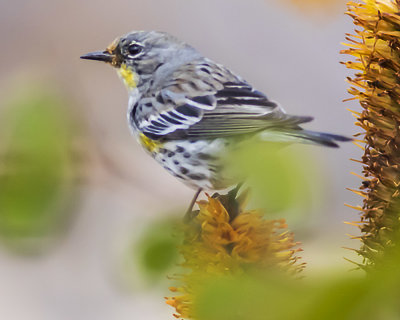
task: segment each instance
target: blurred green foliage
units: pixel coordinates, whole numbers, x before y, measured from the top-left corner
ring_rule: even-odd
[[[147,278],[145,279],[151,282],[164,282],[168,273],[174,268],[175,268],[179,260],[179,250],[178,248],[182,241],[182,230],[180,230],[180,224],[177,220],[171,219],[166,219],[164,220],[155,222],[147,227],[138,241],[133,247],[133,255],[139,266],[140,272]]]
[[[197,293],[194,298],[196,309],[196,320],[268,320],[286,320],[290,319],[303,320],[389,320],[400,319],[400,295],[399,288],[400,282],[399,272],[386,274],[381,270],[370,277],[361,278],[354,275],[338,275],[334,273],[326,273],[317,279],[291,279],[272,273],[261,275],[248,274],[238,277],[229,277],[210,279]]]
[[[11,249],[26,253],[33,253],[43,251],[64,228],[70,216],[70,211],[77,201],[76,186],[77,169],[76,162],[72,150],[72,141],[77,129],[68,110],[68,106],[62,98],[37,89],[23,93],[19,92],[19,96],[10,102],[1,110],[0,129],[0,240]]]
[[[264,142],[256,140],[242,143],[233,149],[232,149],[227,160],[227,169],[230,174],[245,182],[250,188],[253,197],[257,206],[263,208],[267,214],[287,212],[294,209],[297,214],[305,213],[310,207],[312,202],[318,197],[320,186],[313,172],[310,168],[317,165],[313,161],[298,149],[283,144]]]

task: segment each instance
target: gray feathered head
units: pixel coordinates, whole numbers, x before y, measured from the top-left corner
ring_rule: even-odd
[[[159,69],[164,66],[172,70],[175,66],[191,60],[201,55],[192,47],[167,33],[154,31],[134,31],[116,39],[103,51],[92,52],[82,56],[83,59],[96,60],[106,62],[117,68],[123,80],[128,87],[132,86],[136,87],[139,81],[142,82],[150,78]]]

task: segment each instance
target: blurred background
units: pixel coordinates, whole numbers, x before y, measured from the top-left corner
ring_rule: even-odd
[[[93,1],[1,0],[0,5],[1,68],[0,82],[0,319],[52,319],[131,319],[141,315],[151,319],[171,319],[172,309],[163,303],[168,284],[159,291],[145,281],[140,270],[131,263],[134,259],[136,244],[152,223],[157,223],[173,212],[183,212],[194,193],[171,176],[154,161],[145,154],[130,135],[126,122],[127,92],[112,68],[102,64],[80,60],[79,56],[87,52],[104,49],[114,38],[132,30],[159,30],[171,33],[196,47],[206,56],[229,67],[283,106],[288,113],[314,116],[315,120],[307,128],[352,136],[358,132],[349,109],[360,110],[356,102],[341,103],[347,96],[345,79],[350,73],[338,63],[348,59],[339,54],[344,35],[353,31],[352,21],[345,14],[344,1],[203,0],[131,1],[119,0],[104,2]],[[342,222],[357,220],[357,213],[343,204],[359,205],[362,199],[344,188],[358,188],[360,180],[349,172],[361,173],[360,165],[348,159],[361,157],[362,151],[350,142],[337,150],[307,146],[301,147],[310,159],[308,171],[320,183],[303,218],[289,218],[289,228],[296,233],[296,240],[301,242],[308,273],[324,269],[347,270],[353,268],[343,257],[357,258],[341,247],[359,247],[357,240],[350,240],[347,233],[356,234],[357,228],[347,226]]]

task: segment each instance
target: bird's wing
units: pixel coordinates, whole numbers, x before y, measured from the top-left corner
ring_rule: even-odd
[[[196,63],[192,63],[183,65],[166,79],[163,79],[161,87],[151,90],[133,107],[132,120],[137,128],[147,136],[152,139],[158,139],[166,137],[180,130],[187,130],[193,125],[201,121],[206,110],[214,110],[217,106],[217,100],[214,94],[222,89],[223,85],[218,81],[212,78],[205,67]]]
[[[148,137],[154,139],[184,139],[188,138],[199,139],[207,139],[254,133],[265,129],[284,128],[296,128],[299,123],[310,121],[313,118],[307,117],[288,116],[275,102],[270,101],[264,94],[256,90],[243,80],[233,74],[225,68],[215,64],[205,63],[185,66],[188,70],[180,70],[180,74],[175,74],[158,93],[153,97],[142,99],[141,105],[142,115],[136,111],[136,126]],[[143,117],[143,109],[147,106],[150,111]]]
[[[299,129],[298,124],[311,121],[312,117],[307,117],[293,116],[286,114],[278,104],[270,100],[262,93],[254,89],[246,83],[240,82],[226,82],[222,90],[215,93],[217,104],[216,109],[204,111],[202,119],[188,128],[177,130],[168,136],[169,139],[190,138],[203,138],[207,139],[232,136],[255,133],[260,131],[269,129],[273,130],[294,129]]]

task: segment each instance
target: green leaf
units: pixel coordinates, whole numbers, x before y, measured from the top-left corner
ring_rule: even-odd
[[[2,138],[0,142],[0,240],[11,249],[27,253],[39,252],[49,245],[53,236],[57,236],[64,228],[69,217],[69,211],[76,202],[75,183],[77,172],[76,163],[72,154],[72,121],[67,112],[67,105],[58,97],[38,91],[27,93],[20,93],[20,97],[9,104],[0,117],[0,134]]]

